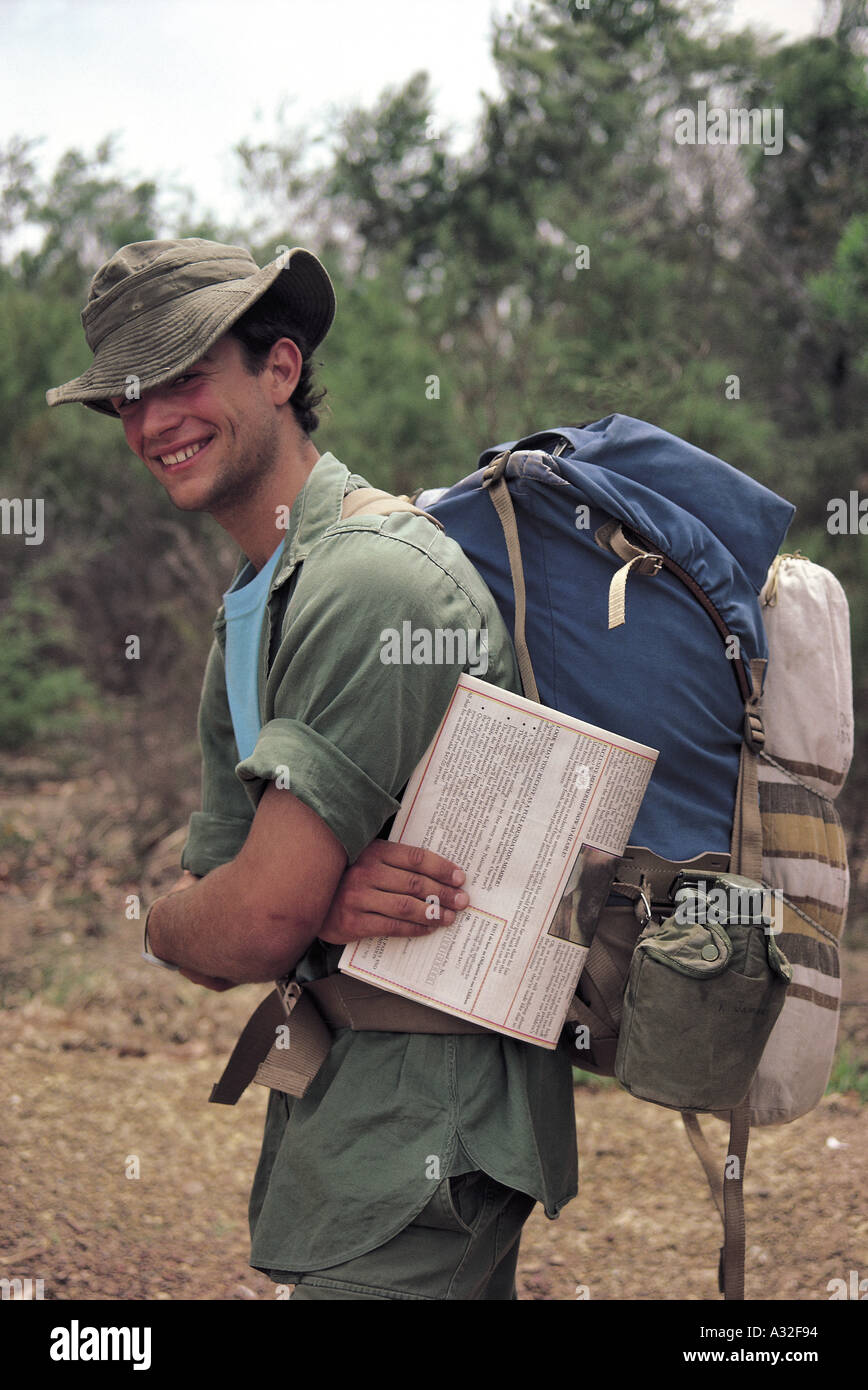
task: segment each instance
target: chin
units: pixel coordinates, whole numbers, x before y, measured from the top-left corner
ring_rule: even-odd
[[[174,490],[167,486],[166,492],[172,505],[178,510],[199,512],[211,510],[211,499],[209,494],[201,490],[197,491],[193,489],[186,490],[182,489]]]

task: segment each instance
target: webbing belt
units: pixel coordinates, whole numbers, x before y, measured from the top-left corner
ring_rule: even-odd
[[[491,1032],[479,1025],[385,991],[364,981],[341,975],[333,975],[301,987],[296,981],[278,983],[249,1019],[218,1082],[214,1085],[209,1100],[221,1104],[235,1104],[251,1081],[302,1098],[328,1053],[332,1042],[332,1029],[347,1027],[357,1030],[411,1033],[462,1034]]]

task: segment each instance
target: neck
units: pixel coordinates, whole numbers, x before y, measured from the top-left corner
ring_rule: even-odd
[[[252,492],[242,501],[225,510],[213,510],[211,515],[234,539],[258,573],[262,569],[286,535],[285,517],[303,488],[319,457],[318,451],[308,438],[286,449],[266,476],[260,479]]]

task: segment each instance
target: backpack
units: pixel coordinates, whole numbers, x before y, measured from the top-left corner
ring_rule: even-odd
[[[852,755],[852,703],[846,599],[833,576],[799,556],[775,558],[795,510],[791,504],[721,460],[646,422],[616,415],[585,426],[550,429],[482,452],[476,472],[450,488],[420,494],[415,500],[459,543],[490,589],[513,636],[525,695],[659,749],[660,755],[608,902],[595,923],[585,923],[586,955],[565,1038],[583,1069],[617,1076],[633,1094],[680,1110],[724,1224],[718,1283],[726,1298],[743,1298],[745,1237],[742,1185],[751,1123],[783,1123],[813,1108],[824,1091],[833,1059],[840,994],[838,950],[849,886],[843,835],[834,805]],[[698,1121],[702,1111],[730,1118],[730,1138],[723,1171],[716,1165]],[[715,892],[738,907],[715,922],[707,909]],[[567,894],[558,911],[581,917],[577,894]],[[761,890],[760,916],[741,914]]]

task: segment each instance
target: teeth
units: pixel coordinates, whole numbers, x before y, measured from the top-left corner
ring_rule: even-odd
[[[173,455],[161,456],[161,461],[164,466],[170,466],[184,461],[199,451],[204,445],[199,443],[191,446]]]

